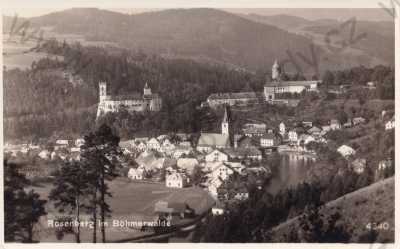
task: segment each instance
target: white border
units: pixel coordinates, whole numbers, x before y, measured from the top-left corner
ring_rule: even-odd
[[[41,8],[46,9],[53,9],[57,10],[74,7],[120,8],[190,8],[199,7],[222,8],[379,8],[378,2],[383,3],[386,7],[391,7],[391,1],[395,5],[397,16],[395,19],[395,49],[396,53],[395,58],[396,71],[395,80],[396,82],[400,81],[400,54],[399,50],[400,40],[400,0],[383,0],[379,1],[371,0],[333,0],[329,1],[325,0],[316,1],[308,0],[270,0],[266,1],[254,0],[216,0],[212,1],[186,0],[176,0],[172,1],[166,0],[119,0],[105,1],[85,0],[81,1],[75,0],[54,1],[48,0],[7,0],[2,3],[1,8],[14,9],[28,8],[37,9]],[[396,225],[395,244],[389,244],[384,247],[378,244],[373,245],[365,244],[298,244],[278,243],[242,244],[198,244],[194,243],[174,244],[155,244],[151,243],[143,244],[128,243],[122,244],[93,244],[89,243],[83,244],[52,243],[32,244],[4,244],[3,222],[0,222],[0,246],[7,248],[23,248],[27,247],[32,248],[64,248],[75,247],[86,248],[111,246],[117,248],[135,247],[186,248],[189,246],[194,249],[208,247],[217,248],[230,247],[241,248],[245,246],[251,248],[331,248],[363,248],[374,249],[399,248],[400,233],[399,228],[399,216],[400,208],[395,209],[395,223]],[[395,87],[395,107],[397,111],[400,107],[400,87]],[[4,220],[4,214],[3,191],[0,191],[1,204],[0,207],[0,220]],[[395,205],[399,207],[399,189],[398,184],[395,184],[395,194],[396,198]],[[3,148],[3,122],[0,123],[0,147]],[[398,154],[400,150],[396,147],[395,161],[399,164],[400,158]],[[3,169],[1,166],[0,171],[0,186],[3,186]],[[399,144],[400,133],[395,131],[395,137],[396,145]],[[0,108],[0,113],[1,121],[3,120],[3,105],[1,101]],[[3,89],[1,86],[0,91],[0,97],[3,101]],[[396,111],[395,119],[400,121],[400,115]],[[398,172],[395,177],[395,182],[400,181]],[[1,83],[3,78],[2,69],[0,75]],[[3,161],[3,153],[0,153],[0,160]],[[396,130],[399,126],[396,120]],[[2,57],[1,60],[1,68],[3,63]]]

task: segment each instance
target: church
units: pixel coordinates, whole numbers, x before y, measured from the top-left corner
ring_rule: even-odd
[[[117,112],[124,108],[129,112],[160,111],[162,104],[162,100],[158,94],[152,92],[150,88],[146,82],[143,91],[143,95],[138,94],[122,95],[117,95],[115,96],[107,94],[107,82],[99,82],[99,101],[97,113],[97,118],[107,113],[112,112]]]
[[[233,129],[231,125],[232,121],[230,115],[230,113],[227,106],[225,104],[225,110],[223,119],[221,125],[221,133],[201,133],[198,142],[197,146],[197,150],[201,152],[208,153],[215,149],[224,149],[233,147]]]
[[[283,81],[281,78],[281,69],[279,64],[276,59],[272,67],[272,82],[266,82],[264,87],[264,91],[265,101],[270,102],[274,101],[276,98],[276,94],[285,93],[300,93],[304,91],[317,91],[318,84],[322,82],[317,80],[293,81]]]

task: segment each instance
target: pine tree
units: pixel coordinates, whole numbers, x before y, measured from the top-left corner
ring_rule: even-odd
[[[4,189],[5,217],[4,221],[5,225],[5,241],[11,242],[12,241],[16,241],[33,242],[33,228],[35,223],[37,223],[40,217],[46,214],[44,206],[47,201],[40,199],[39,195],[32,190],[27,193],[24,189],[29,183],[25,176],[18,172],[20,165],[9,163],[6,159],[4,162]]]
[[[106,196],[110,197],[112,196],[108,188],[107,181],[110,181],[117,176],[118,165],[118,156],[122,155],[119,145],[119,137],[115,135],[109,126],[103,124],[96,131],[85,136],[85,142],[82,148],[83,152],[81,157],[83,162],[83,167],[85,168],[88,179],[89,189],[89,193],[91,196],[91,201],[89,205],[94,223],[93,242],[96,243],[97,217],[97,207],[99,207],[100,215],[100,225],[102,237],[102,242],[106,243],[105,228],[105,217],[112,212],[106,201]]]
[[[80,236],[80,220],[81,208],[85,207],[83,202],[87,194],[87,188],[88,188],[86,172],[83,169],[82,165],[76,161],[64,163],[62,167],[59,172],[57,172],[55,180],[54,187],[50,193],[49,198],[50,200],[54,201],[54,206],[61,212],[68,212],[69,215],[75,213],[75,218],[77,222],[77,230],[75,233],[77,243],[81,243]]]

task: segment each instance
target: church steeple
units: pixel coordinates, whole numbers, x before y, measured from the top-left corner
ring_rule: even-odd
[[[221,125],[221,133],[226,135],[230,135],[230,119],[229,115],[228,108],[229,107],[225,106],[225,110],[223,119]]]

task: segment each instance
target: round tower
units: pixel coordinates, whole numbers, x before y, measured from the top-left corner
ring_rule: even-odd
[[[280,79],[280,74],[281,72],[280,65],[279,65],[277,60],[276,59],[272,67],[272,74],[271,74],[273,82],[274,81],[279,81]]]
[[[99,102],[104,102],[102,101],[106,100],[107,94],[107,83],[105,82],[99,82]]]
[[[144,91],[143,89],[144,93],[143,91],[144,96],[147,96],[152,95],[151,88],[149,87],[147,81],[144,87]]]

